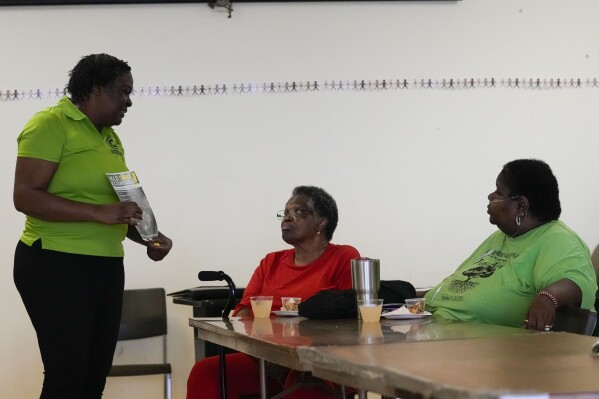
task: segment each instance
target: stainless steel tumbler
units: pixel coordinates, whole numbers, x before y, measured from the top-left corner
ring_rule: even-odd
[[[356,292],[356,299],[378,299],[378,295],[380,284],[380,263],[379,259],[372,259],[364,257],[351,260],[351,270],[352,284],[353,288]],[[358,313],[358,318],[361,318],[359,311]]]

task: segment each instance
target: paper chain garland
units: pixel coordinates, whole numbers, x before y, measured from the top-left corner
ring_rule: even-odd
[[[133,89],[132,96],[145,97],[158,97],[197,96],[264,93],[268,94],[331,91],[373,91],[422,89],[423,90],[458,90],[503,88],[545,90],[580,88],[599,88],[599,78],[586,79],[576,78],[563,79],[557,78],[544,79],[538,78],[510,78],[506,79],[484,78],[479,78],[451,79],[427,79],[353,80],[309,81],[297,82],[243,83],[206,85],[146,86]],[[59,98],[66,94],[65,89],[0,90],[0,102],[47,99],[48,98]]]

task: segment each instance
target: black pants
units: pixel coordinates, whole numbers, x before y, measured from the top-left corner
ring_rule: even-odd
[[[15,252],[14,269],[14,280],[36,332],[44,368],[44,382],[40,399],[101,399],[107,375],[110,370],[117,340],[122,308],[122,299],[124,284],[123,257],[102,257],[72,254],[42,249],[39,239],[30,247],[19,241]]]

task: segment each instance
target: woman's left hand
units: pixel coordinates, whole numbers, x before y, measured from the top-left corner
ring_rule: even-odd
[[[532,329],[542,331],[551,331],[555,320],[556,308],[553,302],[546,295],[536,295],[529,309],[526,318],[523,322],[523,328]]]
[[[552,331],[555,320],[557,308],[563,306],[580,306],[582,299],[582,292],[578,285],[569,279],[565,278],[553,283],[547,286],[536,295],[530,306],[526,317],[523,323],[524,328],[533,329],[541,331]]]
[[[159,261],[163,259],[170,251],[172,247],[172,240],[166,236],[159,232],[158,237],[154,239],[147,242],[147,256],[151,259],[155,261]]]

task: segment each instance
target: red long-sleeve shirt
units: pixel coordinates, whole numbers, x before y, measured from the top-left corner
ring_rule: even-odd
[[[243,298],[234,310],[234,314],[244,308],[251,309],[250,297],[260,295],[273,295],[272,310],[279,310],[281,306],[281,297],[300,297],[303,301],[320,291],[329,289],[340,290],[352,288],[350,260],[360,257],[359,253],[353,246],[329,244],[324,253],[316,260],[306,265],[298,266],[294,264],[295,249],[291,249],[270,253],[262,260],[254,272],[244,292]]]

